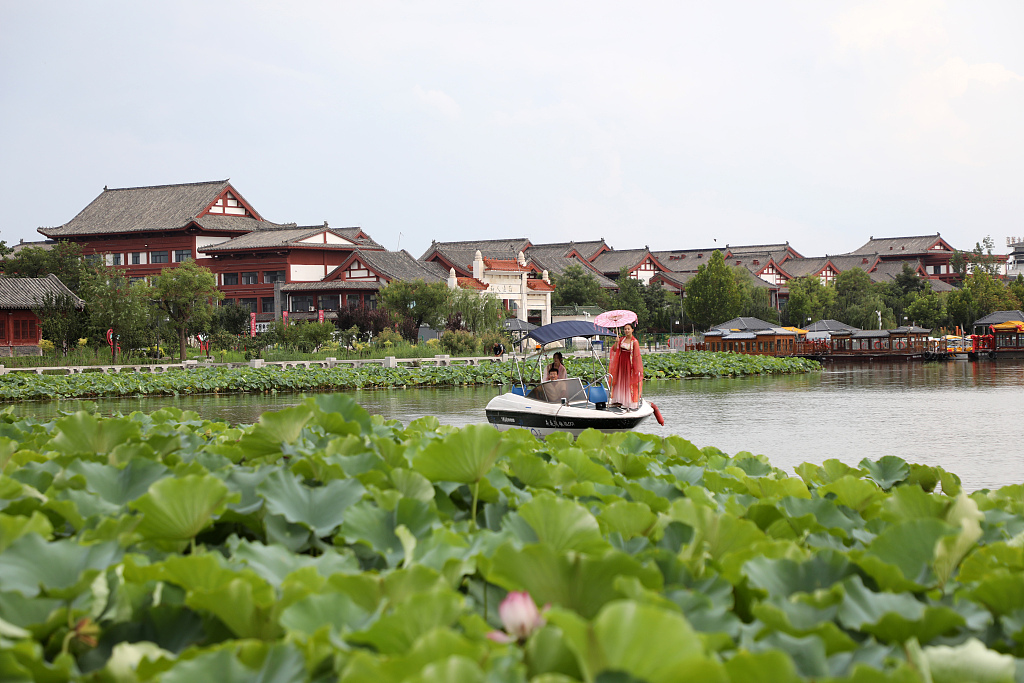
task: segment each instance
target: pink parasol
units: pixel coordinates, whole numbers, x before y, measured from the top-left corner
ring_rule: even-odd
[[[594,320],[594,324],[609,328],[617,328],[637,321],[637,316],[634,312],[627,310],[614,310],[600,314]]]

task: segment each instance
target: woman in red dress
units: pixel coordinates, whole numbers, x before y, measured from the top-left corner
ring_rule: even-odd
[[[610,352],[609,376],[612,394],[611,399],[612,404],[620,404],[627,409],[636,409],[639,405],[642,394],[643,366],[640,349],[639,342],[633,335],[633,327],[627,323],[623,328],[623,335],[617,338]]]

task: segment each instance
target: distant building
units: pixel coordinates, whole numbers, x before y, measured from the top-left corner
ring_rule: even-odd
[[[41,355],[40,342],[42,338],[40,320],[33,310],[43,305],[47,295],[56,296],[66,295],[71,298],[77,308],[84,308],[84,302],[67,288],[56,275],[51,274],[43,278],[24,278],[0,277],[0,356],[18,356]]]

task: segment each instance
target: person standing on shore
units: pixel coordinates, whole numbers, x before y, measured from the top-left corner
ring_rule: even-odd
[[[612,393],[612,404],[618,404],[628,409],[636,409],[639,405],[642,394],[643,366],[639,341],[633,334],[633,328],[629,323],[623,326],[623,335],[617,338],[610,352],[609,374]]]

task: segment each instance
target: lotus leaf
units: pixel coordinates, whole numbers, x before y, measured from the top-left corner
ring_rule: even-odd
[[[80,545],[73,539],[64,539],[48,542],[41,536],[35,533],[29,533],[13,541],[0,556],[0,591],[16,591],[27,597],[34,597],[42,592],[49,597],[73,598],[88,588],[97,574],[119,561],[123,552],[116,542],[100,543],[86,546]]]
[[[212,475],[189,475],[179,478],[164,478],[151,485],[148,492],[129,505],[143,516],[137,530],[144,538],[159,541],[182,542],[191,540],[211,522],[216,515],[223,511],[232,495],[225,484]]]
[[[352,479],[332,481],[323,486],[313,488],[303,485],[298,478],[280,470],[269,475],[257,488],[258,494],[265,499],[267,508],[271,512],[282,516],[289,521],[306,526],[318,537],[326,536],[343,522],[346,510],[362,498],[366,490],[358,480]]]

